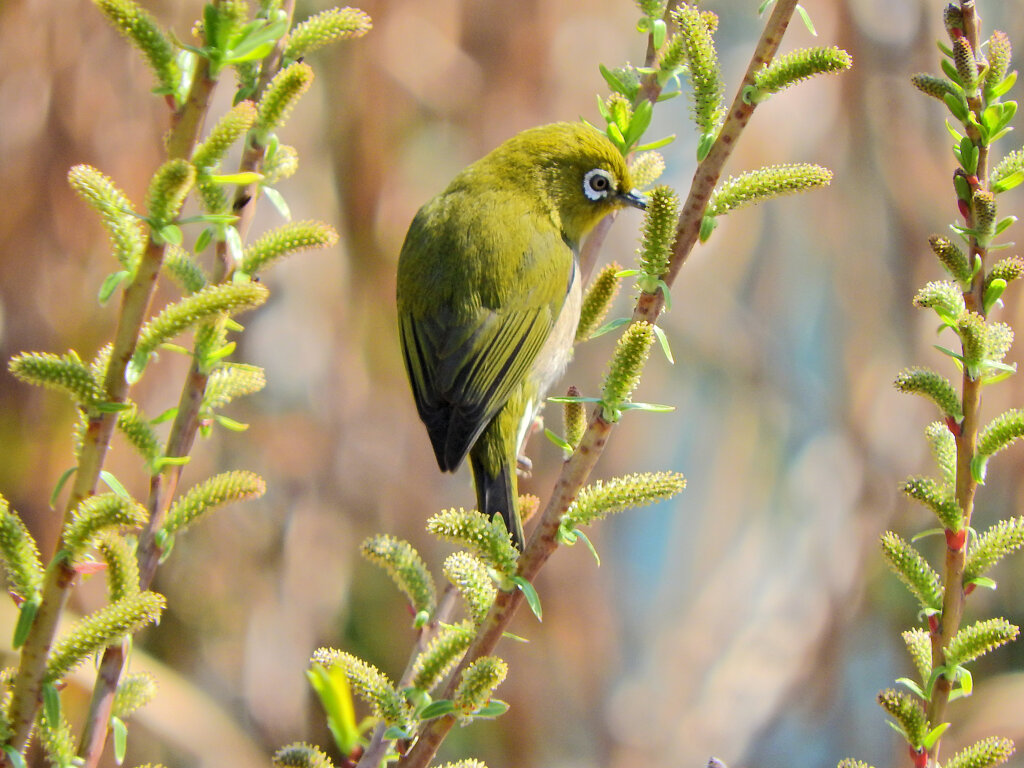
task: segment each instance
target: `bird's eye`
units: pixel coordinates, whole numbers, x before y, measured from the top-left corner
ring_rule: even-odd
[[[602,169],[593,169],[586,173],[583,180],[583,191],[587,198],[592,201],[597,201],[606,197],[613,191],[614,186],[612,177],[608,172]]]

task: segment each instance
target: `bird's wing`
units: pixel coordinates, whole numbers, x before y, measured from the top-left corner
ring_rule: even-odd
[[[547,305],[539,308],[497,311],[480,309],[469,323],[452,324],[450,313],[442,311],[421,318],[404,312],[400,317],[401,343],[419,414],[426,426],[441,470],[451,471],[458,467],[477,438],[527,376],[537,354],[550,332],[553,322],[552,313]]]

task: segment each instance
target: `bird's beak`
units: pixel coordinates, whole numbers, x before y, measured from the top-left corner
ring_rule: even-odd
[[[634,189],[627,193],[623,193],[618,196],[620,201],[627,205],[643,210],[647,210],[647,200],[645,196],[637,190]]]

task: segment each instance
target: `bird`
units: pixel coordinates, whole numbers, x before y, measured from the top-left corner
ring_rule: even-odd
[[[459,172],[442,192],[422,206],[412,220],[400,252],[397,269],[397,307],[400,344],[418,415],[426,428],[440,471],[455,472],[469,455],[479,512],[503,519],[513,545],[522,552],[525,540],[518,507],[517,465],[522,447],[546,394],[569,363],[582,301],[579,258],[581,239],[607,214],[627,206],[644,209],[646,200],[634,187],[624,157],[605,135],[587,123],[560,122],[523,130]]]

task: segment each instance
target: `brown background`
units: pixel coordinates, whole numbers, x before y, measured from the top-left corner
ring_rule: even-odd
[[[952,369],[933,349],[935,321],[909,305],[916,285],[942,276],[925,243],[955,216],[944,110],[909,87],[910,73],[937,70],[941,2],[807,2],[819,39],[795,22],[783,48],[838,43],[854,54],[853,72],[803,85],[759,107],[728,171],[795,160],[822,163],[837,172],[831,189],[731,214],[684,268],[665,322],[677,363],[653,356],[637,398],[677,406],[672,415],[628,414],[598,469],[602,477],[638,470],[683,470],[690,486],[675,502],[625,515],[590,532],[603,558],[600,569],[582,546],[559,553],[540,580],[546,620],[520,616],[513,630],[531,641],[501,647],[513,670],[498,694],[513,706],[501,720],[455,731],[445,747],[448,758],[477,754],[495,768],[663,765],[696,766],[714,754],[734,765],[826,766],[849,754],[883,764],[903,753],[873,697],[912,668],[897,634],[915,621],[915,605],[880,563],[876,537],[887,525],[912,534],[934,523],[897,494],[897,483],[910,472],[932,472],[921,433],[934,411],[890,387],[896,371],[914,363]],[[597,121],[594,93],[606,90],[596,65],[642,60],[645,42],[633,29],[638,13],[628,0],[378,0],[362,4],[376,22],[369,36],[310,57],[319,78],[281,136],[300,150],[300,173],[281,187],[296,217],[332,221],[342,233],[337,248],[298,256],[267,275],[271,302],[250,317],[237,358],[267,367],[267,390],[229,408],[228,415],[252,425],[243,436],[220,430],[198,446],[186,483],[224,468],[251,468],[270,483],[266,498],[224,510],[182,538],[157,580],[171,608],[140,646],[181,675],[161,672],[161,697],[133,720],[129,765],[152,759],[173,766],[254,765],[287,740],[329,741],[302,673],[311,650],[323,643],[359,653],[397,677],[410,647],[410,617],[388,581],[355,554],[362,538],[379,530],[412,540],[434,565],[450,550],[423,534],[423,520],[440,507],[473,503],[467,474],[439,476],[404,380],[393,319],[394,264],[410,216],[458,169],[525,126],[582,116]],[[145,66],[89,4],[7,0],[0,19],[0,357],[28,349],[93,353],[111,334],[114,311],[94,301],[103,276],[114,269],[99,222],[65,184],[67,168],[84,161],[108,173],[140,206],[168,118]],[[19,383],[0,372],[0,489],[50,551],[57,521],[46,501],[58,476],[70,465],[70,405]],[[1024,653],[1019,644],[977,664],[975,697],[952,705],[947,749],[992,732],[1024,739]],[[718,44],[730,99],[759,29],[754,0],[706,3],[721,16]],[[683,97],[660,106],[650,135],[680,134],[666,152],[668,182],[685,191],[693,170],[696,135]],[[978,526],[1020,511],[1021,452],[996,459],[980,498]],[[135,395],[153,415],[176,403],[183,361],[166,353]],[[614,341],[608,336],[581,348],[566,380],[592,393]],[[1024,619],[1021,591],[1007,587],[971,599],[971,615]],[[537,472],[524,489],[544,496],[557,470],[558,451],[538,438],[529,446]],[[146,7],[185,41],[200,3],[148,2]],[[622,216],[603,257],[632,261],[639,215]],[[982,3],[985,24],[1021,36],[1020,3]],[[136,494],[145,488],[136,459],[119,443],[109,465]],[[985,393],[987,415],[1024,400],[1019,377]],[[71,605],[86,612],[102,600],[101,578],[80,587]],[[1024,578],[1020,559],[994,573],[1005,586]],[[1023,305],[1013,291],[1001,318],[1019,326]],[[1020,190],[1002,196],[1005,213],[1023,209]],[[266,205],[259,227],[281,223]],[[71,688],[65,697],[72,708],[84,695]],[[300,2],[300,18],[323,7]],[[1020,145],[1013,133],[997,154]]]

